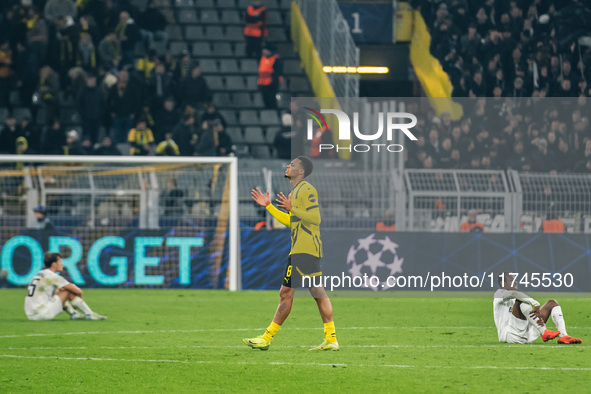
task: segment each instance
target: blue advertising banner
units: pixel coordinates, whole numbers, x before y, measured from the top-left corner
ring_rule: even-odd
[[[337,289],[406,290],[434,291],[439,290],[487,291],[498,287],[498,274],[503,271],[516,272],[520,290],[591,292],[591,238],[583,234],[392,233],[385,232],[324,231],[323,236],[324,257],[322,261],[323,276],[329,278],[324,287]],[[0,259],[1,267],[8,272],[7,281],[9,286],[26,285],[43,266],[43,245],[46,241],[48,250],[63,252],[64,277],[83,287],[227,288],[228,248],[226,241],[222,250],[218,250],[220,237],[212,230],[195,231],[191,236],[181,236],[173,229],[143,231],[137,230],[105,233],[95,229],[88,229],[83,235],[56,234],[43,239],[37,230],[26,231],[7,240],[1,246]],[[258,231],[241,229],[242,289],[279,289],[282,283],[290,246],[290,234],[288,230]],[[363,277],[374,278],[376,282],[353,286],[345,281]]]
[[[324,256],[322,263],[324,286],[329,290],[334,285],[333,290],[370,290],[393,293],[397,290],[446,291],[493,291],[498,288],[498,275],[505,271],[517,273],[516,282],[522,291],[548,291],[591,292],[591,238],[582,234],[542,234],[401,233],[346,231],[323,231]],[[246,251],[243,247],[243,284],[246,289],[279,289],[285,270],[285,255],[274,249],[283,244],[270,237],[271,233],[260,239],[257,248],[265,253],[265,257],[250,259],[245,256]],[[366,281],[357,286],[346,281],[365,277]],[[249,240],[253,235],[243,233],[244,239]],[[376,282],[368,283],[372,276]]]
[[[376,4],[358,3],[338,2],[341,10],[351,30],[352,36],[357,44],[369,44],[392,43],[393,33],[393,8],[392,4]]]

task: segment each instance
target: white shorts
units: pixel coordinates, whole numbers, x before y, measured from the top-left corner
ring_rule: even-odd
[[[537,329],[526,320],[521,320],[511,314],[507,325],[502,331],[500,337],[500,342],[515,343],[530,343],[537,339],[540,335]]]
[[[41,305],[35,310],[35,314],[31,315],[27,315],[29,320],[51,320],[58,315],[63,311],[63,306],[60,298],[56,294],[46,303]]]

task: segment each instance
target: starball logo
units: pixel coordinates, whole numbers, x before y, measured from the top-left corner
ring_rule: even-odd
[[[404,133],[406,137],[413,141],[418,140],[410,130],[417,124],[417,119],[415,115],[408,113],[398,112],[378,113],[378,130],[372,134],[365,134],[360,131],[359,122],[359,112],[353,112],[353,127],[351,131],[351,122],[349,117],[344,111],[333,109],[320,109],[320,112],[308,107],[304,107],[305,112],[313,119],[308,119],[307,126],[307,139],[317,144],[318,151],[321,152],[331,150],[364,153],[372,151],[387,151],[393,153],[402,152],[404,148],[401,144],[371,143],[364,143],[344,145],[320,143],[323,131],[329,128],[325,118],[322,114],[332,114],[336,116],[338,121],[338,141],[352,141],[352,130],[355,137],[361,141],[377,141],[381,139],[385,130],[387,142],[393,140],[394,131],[400,131]],[[411,121],[408,123],[397,123],[406,119]],[[319,128],[315,130],[314,120]]]

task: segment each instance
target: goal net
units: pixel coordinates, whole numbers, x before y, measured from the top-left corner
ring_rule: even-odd
[[[225,288],[240,290],[240,267],[238,221],[237,158],[199,158],[64,156],[21,156],[15,164],[15,156],[1,156],[0,161],[0,187],[1,191],[0,224],[1,267],[8,273],[8,284],[25,285],[42,268],[44,251],[60,252],[63,257],[65,277],[74,283],[88,287],[114,286],[119,287]]]

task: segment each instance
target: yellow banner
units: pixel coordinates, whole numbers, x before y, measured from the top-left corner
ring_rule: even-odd
[[[410,50],[410,59],[416,74],[424,90],[429,98],[440,98],[440,99],[430,101],[438,116],[443,112],[449,112],[454,120],[460,119],[463,113],[462,106],[451,99],[453,87],[447,75],[438,60],[431,55],[430,50],[431,37],[428,31],[423,18],[418,10],[413,10],[413,20],[414,24]],[[441,98],[449,98],[447,100]]]
[[[323,65],[320,59],[309,31],[297,4],[294,0],[291,5],[291,34],[294,45],[294,50],[299,53],[302,65],[307,75],[315,96],[324,98],[323,103],[327,108],[336,109],[341,109],[334,91],[326,74],[323,70]],[[326,120],[333,132],[333,136],[336,145],[340,141],[337,139],[338,133],[338,120],[333,116],[329,116]],[[342,150],[337,153],[341,159],[350,159],[350,151]]]

